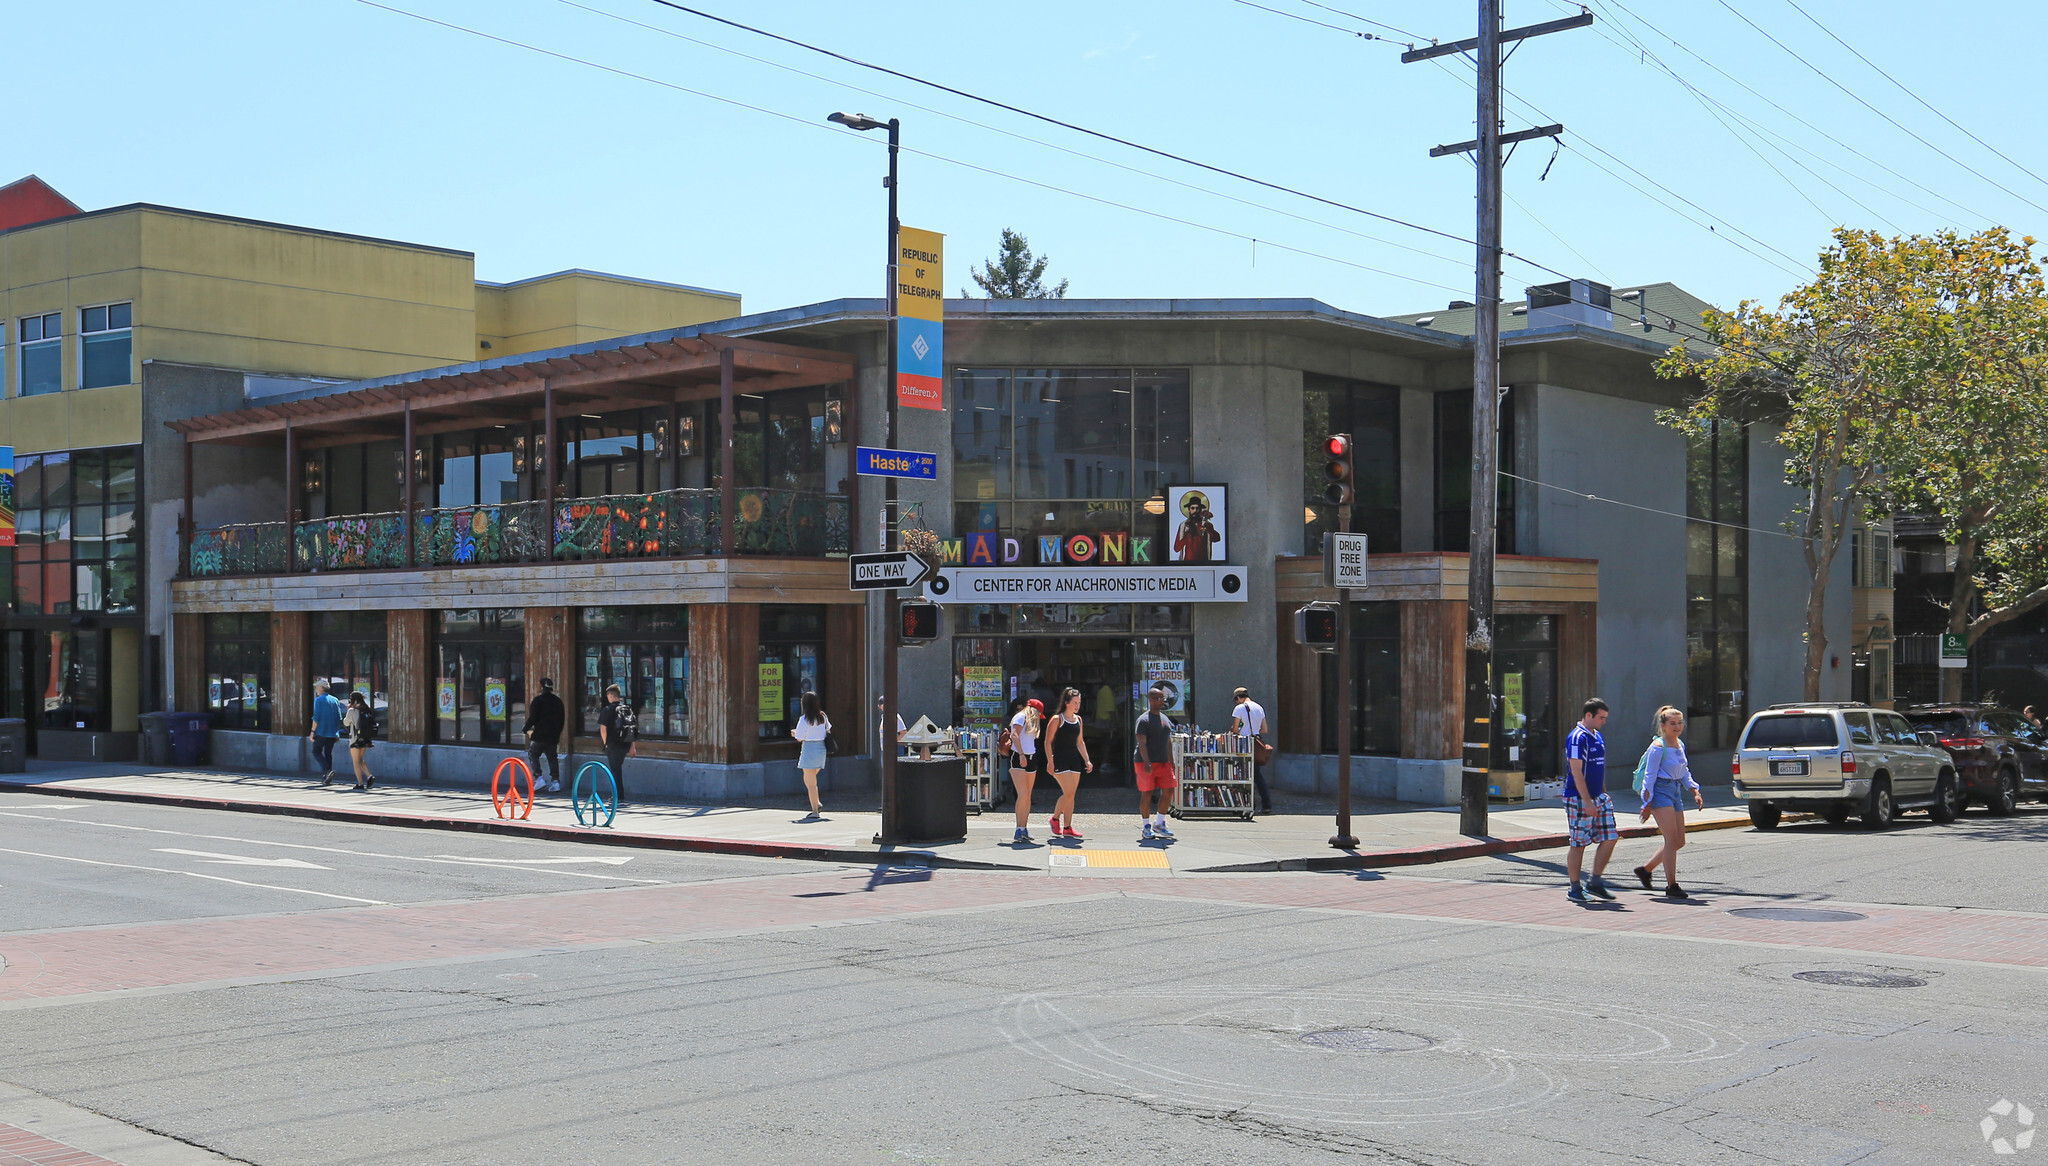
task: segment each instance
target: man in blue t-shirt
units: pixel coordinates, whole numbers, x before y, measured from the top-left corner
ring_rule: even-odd
[[[1563,796],[1569,836],[1567,869],[1571,884],[1567,896],[1573,902],[1587,902],[1589,896],[1609,901],[1615,897],[1604,883],[1603,875],[1619,836],[1612,801],[1604,789],[1605,745],[1600,731],[1609,717],[1608,705],[1596,696],[1584,702],[1581,720],[1566,738],[1565,753],[1569,776]],[[1585,886],[1580,885],[1585,846],[1597,844],[1592,876]]]
[[[334,779],[333,750],[341,733],[342,703],[331,694],[329,681],[319,678],[314,685],[316,694],[313,704],[311,731],[309,735],[315,760],[321,769],[321,785],[331,784]]]

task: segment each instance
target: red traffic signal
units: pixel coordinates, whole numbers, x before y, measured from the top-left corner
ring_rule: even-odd
[[[900,626],[901,633],[900,638],[903,643],[922,643],[936,641],[940,635],[940,608],[937,604],[926,602],[906,602],[901,605]]]
[[[1332,506],[1349,505],[1354,500],[1355,488],[1352,437],[1348,434],[1332,434],[1326,438],[1325,449],[1328,459],[1325,466],[1326,484],[1324,492],[1325,501]]]

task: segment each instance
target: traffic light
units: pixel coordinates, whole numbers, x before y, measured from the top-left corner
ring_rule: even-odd
[[[906,602],[901,605],[900,623],[901,643],[925,643],[937,640],[940,635],[940,605],[928,602]]]
[[[1335,652],[1338,646],[1337,623],[1338,612],[1334,605],[1319,601],[1305,605],[1295,611],[1295,637],[1298,644],[1319,652]]]
[[[1352,437],[1348,434],[1333,434],[1326,437],[1325,448],[1327,459],[1325,469],[1326,481],[1324,496],[1326,503],[1335,506],[1349,505],[1354,501],[1355,489]]]

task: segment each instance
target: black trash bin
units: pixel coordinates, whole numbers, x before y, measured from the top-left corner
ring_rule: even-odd
[[[167,713],[171,765],[190,766],[204,764],[208,760],[210,719],[209,713]]]
[[[27,721],[17,718],[0,718],[0,773],[20,773],[26,770]]]
[[[957,757],[923,760],[905,757],[897,760],[897,793],[894,823],[884,822],[884,837],[899,845],[926,845],[963,840],[967,834],[967,810],[964,759]]]
[[[144,764],[152,766],[167,766],[173,764],[173,758],[170,737],[170,719],[178,714],[158,712],[140,714],[140,730],[141,759]]]

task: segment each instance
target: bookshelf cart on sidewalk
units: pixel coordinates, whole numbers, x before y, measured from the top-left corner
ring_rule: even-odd
[[[993,807],[1000,779],[1004,779],[1002,760],[996,750],[998,730],[993,728],[960,728],[952,730],[952,748],[965,762],[965,797],[969,813],[979,814]]]
[[[1196,732],[1175,734],[1173,744],[1175,773],[1178,779],[1170,812],[1176,818],[1239,818],[1249,821],[1254,817],[1254,797],[1252,739],[1244,736]]]

